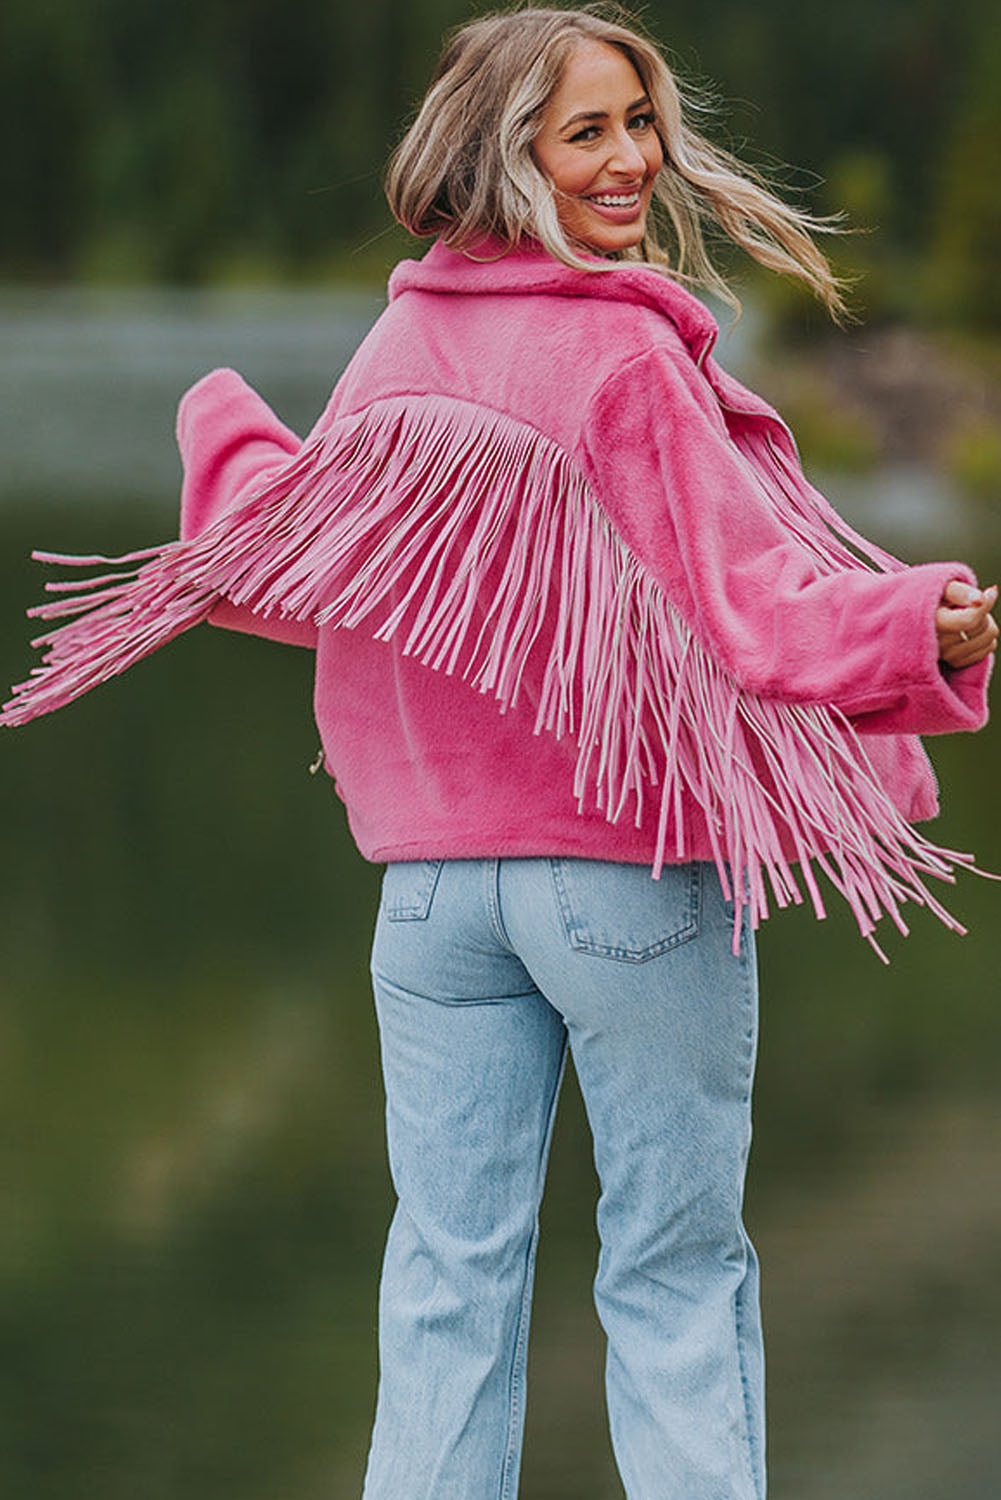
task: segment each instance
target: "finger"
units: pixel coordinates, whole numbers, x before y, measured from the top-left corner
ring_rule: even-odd
[[[989,620],[986,628],[980,632],[978,636],[967,641],[953,639],[941,649],[940,656],[950,667],[959,668],[974,664],[997,650],[999,631],[996,621]]]
[[[990,617],[990,603],[985,599],[979,604],[961,608],[940,606],[936,612],[936,626],[940,630],[958,634],[964,631],[969,635],[982,626],[984,620]]]
[[[941,662],[950,670],[959,671],[976,665],[989,656],[996,653],[997,643],[993,642],[985,648],[977,648],[972,654],[958,655],[947,654],[941,658]]]
[[[977,616],[971,611],[940,608],[936,614],[935,623],[936,631],[942,643],[951,643],[959,639],[968,640],[974,633],[982,622],[982,617]]]
[[[946,586],[942,596],[943,603],[960,608],[973,605],[980,602],[983,596],[981,589],[958,580],[951,580]]]
[[[996,631],[997,625],[990,613],[985,613],[969,627],[961,629],[958,633],[960,637],[968,641],[977,640]]]

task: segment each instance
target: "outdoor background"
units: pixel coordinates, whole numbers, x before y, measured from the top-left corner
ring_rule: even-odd
[[[2,737],[0,778],[0,1489],[42,1500],[348,1500],[359,1495],[375,1381],[374,1304],[382,1239],[391,1209],[366,961],[380,872],[359,860],[326,777],[312,777],[311,659],[298,651],[203,628],[58,715]],[[428,79],[442,30],[471,13],[449,0],[244,0],[7,0],[0,15],[0,677],[19,681],[33,665],[23,610],[40,598],[46,570],[26,560],[30,548],[115,552],[175,535],[179,467],[171,433],[178,396],[210,366],[234,364],[302,431],[380,307],[387,268],[416,247],[388,224],[379,170]],[[967,877],[946,897],[972,933],[959,939],[916,910],[908,942],[888,932],[886,970],[840,914],[782,913],[761,933],[762,1035],[748,1218],[764,1262],[773,1500],[990,1500],[998,1486],[1001,1194],[998,970],[1001,886]],[[865,530],[910,560],[963,556],[988,584],[1001,573],[1001,187],[1001,36],[993,0],[673,1],[645,12],[682,74],[716,99],[704,130],[766,170],[795,200],[867,230],[826,244],[855,276],[856,325],[834,331],[801,295],[727,257],[746,315],[717,354],[788,415],[811,475]],[[595,1184],[574,1080],[568,1078],[544,1208],[522,1500],[622,1500],[603,1428],[600,1337],[590,1305]],[[997,732],[930,743],[945,795],[934,837],[1001,871]]]

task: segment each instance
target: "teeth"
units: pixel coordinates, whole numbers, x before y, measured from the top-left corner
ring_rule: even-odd
[[[628,195],[593,195],[590,201],[594,202],[603,206],[618,207],[628,207],[638,203],[640,196],[639,191]]]

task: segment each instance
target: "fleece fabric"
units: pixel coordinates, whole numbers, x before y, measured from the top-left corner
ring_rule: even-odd
[[[788,864],[799,860],[818,911],[823,911],[807,862],[815,858],[853,906],[863,930],[906,895],[936,905],[912,872],[947,873],[935,850],[908,826],[938,812],[935,779],[917,736],[981,727],[992,661],[952,672],[938,662],[934,611],[949,580],[976,581],[956,560],[908,567],[853,532],[805,478],[790,430],[770,405],[726,373],[712,357],[717,325],[701,302],[670,276],[626,263],[567,268],[530,242],[514,249],[487,240],[472,257],[436,243],[421,261],[403,261],[390,278],[388,303],[303,442],[232,369],[213,370],[182,398],[176,427],[184,468],[181,538],[139,571],[135,606],[128,585],[88,623],[52,634],[54,685],[26,684],[41,706],[8,709],[8,722],[54,707],[200,618],[316,650],[315,711],[326,760],[361,854],[375,861],[554,854],[647,863],[713,858],[724,882],[735,871],[737,906],[767,915],[762,864],[779,905],[800,896]],[[105,644],[138,634],[143,644],[125,654]],[[113,653],[92,669],[95,649]]]
[[[978,728],[986,721],[989,662],[954,673],[939,664],[933,613],[949,580],[975,581],[966,565],[952,561],[883,574],[822,575],[769,510],[755,475],[728,429],[758,426],[798,468],[793,436],[773,408],[722,370],[709,354],[718,330],[708,309],[676,281],[625,263],[595,274],[569,269],[534,247],[475,262],[437,242],[423,260],[399,264],[389,282],[389,305],[339,382],[314,431],[383,397],[445,394],[506,414],[553,437],[579,464],[615,527],[651,566],[694,630],[743,688],[789,701],[835,703],[864,734],[940,733]],[[532,734],[531,715],[514,709],[505,716],[457,678],[427,672],[402,655],[401,643],[259,615],[223,601],[212,622],[318,648],[315,707],[328,767],[344,800],[360,851],[370,860],[555,853],[649,862],[652,832],[577,806],[565,768],[573,760],[565,746]],[[184,469],[181,535],[197,535],[303,445],[235,371],[220,368],[200,380],[181,401],[177,428]],[[875,747],[890,791],[910,818],[929,818],[937,811],[934,780],[919,746],[906,740]],[[696,819],[682,857],[709,857],[709,844]]]

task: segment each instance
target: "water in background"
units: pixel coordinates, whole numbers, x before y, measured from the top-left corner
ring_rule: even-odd
[[[203,628],[56,716],[6,736],[0,746],[2,1001],[0,1005],[0,1486],[35,1500],[347,1500],[358,1495],[375,1383],[375,1280],[391,1199],[384,1163],[377,1051],[367,992],[367,947],[380,873],[357,858],[326,780],[306,772],[314,753],[308,654]],[[959,940],[916,913],[910,942],[888,940],[894,963],[885,971],[840,915],[781,914],[762,935],[763,1027],[748,1216],[762,1256],[769,1350],[772,1500],[989,1500],[997,1491],[1001,1107],[996,986],[999,888],[968,879],[951,896],[972,934]],[[179,468],[171,434],[176,400],[190,381],[217,363],[239,367],[298,432],[308,427],[381,300],[366,294],[58,293],[0,297],[1,673],[11,682],[30,667],[22,609],[39,596],[41,570],[24,559],[30,545],[113,551],[173,534]],[[600,1336],[590,1306],[595,1186],[582,1110],[570,1079],[554,1146],[538,1275],[523,1500],[613,1500],[621,1495],[603,1431]],[[967,551],[983,574],[999,563],[974,516],[928,477],[897,474],[829,492],[902,554]],[[931,745],[947,795],[936,836],[1001,867],[994,732]],[[721,346],[722,361],[739,371],[742,350]]]
[[[286,422],[302,432],[317,418],[332,384],[384,304],[384,297],[374,292],[256,291],[103,290],[67,288],[53,291],[8,289],[0,294],[0,446],[4,456],[0,493],[38,493],[110,501],[161,500],[175,492],[181,474],[173,432],[173,415],[179,397],[192,382],[215,366],[230,365],[264,388]]]

